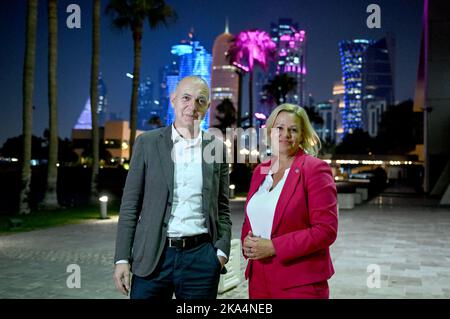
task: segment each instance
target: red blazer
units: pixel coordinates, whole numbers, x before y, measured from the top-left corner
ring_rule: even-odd
[[[282,289],[327,280],[335,273],[330,256],[329,247],[336,240],[338,223],[337,212],[337,191],[330,167],[323,161],[306,154],[300,150],[291,167],[281,193],[276,207],[271,235],[272,241],[276,252],[275,256],[260,261],[272,267],[274,280]],[[270,161],[266,161],[255,168],[252,178],[250,188],[245,206],[245,217],[241,237],[242,243],[251,228],[247,213],[247,205],[249,200],[258,189],[267,175],[261,173],[261,168],[270,166]],[[244,277],[248,278],[251,272],[253,260],[249,260]]]

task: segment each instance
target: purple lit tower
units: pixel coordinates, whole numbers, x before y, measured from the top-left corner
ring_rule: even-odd
[[[287,95],[287,102],[295,103],[305,107],[306,103],[306,77],[307,73],[306,62],[306,32],[303,30],[299,30],[298,24],[293,24],[291,19],[279,19],[278,24],[271,23],[271,35],[272,39],[277,45],[277,49],[278,55],[275,74],[280,74],[284,73],[289,75],[296,79],[297,83],[297,90],[293,93]]]
[[[211,92],[210,123],[210,127],[217,125],[218,121],[216,117],[217,113],[216,112],[217,107],[223,100],[227,98],[231,100],[236,110],[238,109],[238,104],[239,77],[236,73],[236,66],[230,65],[226,55],[231,45],[231,40],[233,39],[233,35],[229,31],[227,22],[225,29],[225,32],[219,35],[215,40],[213,45],[212,56],[211,87]]]

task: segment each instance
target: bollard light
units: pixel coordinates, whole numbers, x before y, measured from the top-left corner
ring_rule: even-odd
[[[108,218],[107,214],[107,210],[108,196],[104,195],[99,198],[100,204],[100,209],[101,219],[106,219]]]
[[[229,196],[230,198],[234,198],[235,196],[235,186],[236,185],[233,184],[229,185]]]

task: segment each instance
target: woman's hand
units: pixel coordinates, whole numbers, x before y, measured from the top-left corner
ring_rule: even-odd
[[[258,236],[253,235],[252,231],[249,231],[248,235],[244,238],[243,250],[244,254],[247,258],[256,260],[265,258],[270,257],[275,255],[275,250],[271,240],[262,238]]]

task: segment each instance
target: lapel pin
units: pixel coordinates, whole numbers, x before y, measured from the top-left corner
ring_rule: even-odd
[[[295,173],[299,173],[299,169],[297,167],[295,170]]]

